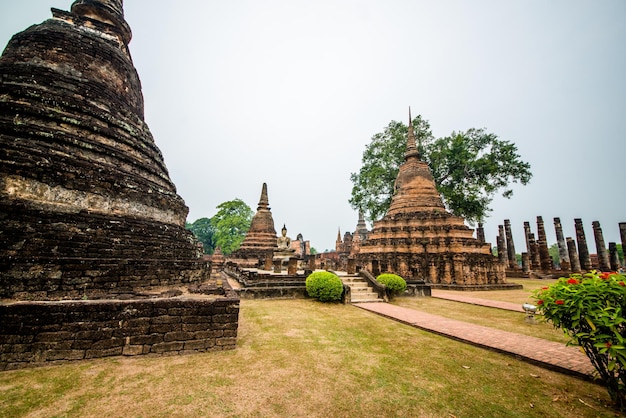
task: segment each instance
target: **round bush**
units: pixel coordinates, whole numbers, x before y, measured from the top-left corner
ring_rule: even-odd
[[[379,283],[383,284],[391,291],[395,293],[403,293],[406,289],[407,285],[405,280],[401,277],[397,275],[393,274],[386,273],[378,276],[376,279]]]
[[[332,301],[340,301],[343,290],[343,284],[340,278],[336,275],[327,271],[318,271],[310,274],[306,279],[306,289],[309,296],[316,298],[323,302]]]

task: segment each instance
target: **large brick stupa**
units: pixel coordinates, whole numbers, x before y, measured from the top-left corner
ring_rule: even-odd
[[[199,282],[208,277],[209,271],[199,257],[196,240],[184,227],[188,209],[171,181],[162,156],[144,120],[144,106],[140,81],[128,49],[132,31],[123,16],[122,0],[77,0],[68,12],[52,8],[52,18],[15,35],[9,42],[0,59],[0,298],[54,299],[103,294],[141,288]]]
[[[481,242],[473,237],[473,230],[466,226],[462,217],[456,216],[447,211],[437,190],[431,173],[427,163],[422,160],[416,142],[412,121],[409,119],[409,130],[404,163],[400,166],[390,207],[383,219],[374,223],[373,228],[366,240],[360,244],[359,253],[355,256],[359,265],[377,274],[381,272],[392,272],[410,280],[422,280],[436,287],[464,287],[501,285],[505,283],[505,268],[491,253],[491,244]]]

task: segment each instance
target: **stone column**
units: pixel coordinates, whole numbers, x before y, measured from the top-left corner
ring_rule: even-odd
[[[372,274],[375,278],[376,277],[381,273],[380,269],[379,262],[378,260],[372,260]]]
[[[308,258],[308,269],[312,271],[315,271],[316,269],[315,255],[309,255]]]
[[[621,239],[622,249],[625,253],[626,256],[626,222],[622,222],[624,223],[619,223],[620,237]]]
[[[537,244],[539,248],[540,262],[541,266],[541,270],[545,271],[549,271],[553,269],[553,265],[552,260],[550,256],[548,247],[546,234],[543,220],[541,216],[537,216],[537,223],[538,237]]]
[[[482,223],[478,223],[478,226],[476,230],[477,240],[482,243],[486,242],[485,241],[485,237],[484,228]]]
[[[515,250],[511,228],[511,223],[509,219],[505,219],[504,224],[506,239],[507,254],[508,256],[509,268],[515,270],[519,269],[517,262]]]
[[[599,267],[600,271],[610,271],[610,263],[609,258],[603,236],[603,233],[599,221],[593,221],[592,224],[598,259]]]
[[[530,254],[531,268],[532,270],[539,271],[541,268],[541,262],[539,253],[538,246],[533,233],[531,233],[529,237]]]
[[[529,267],[532,270],[540,270],[540,261],[538,251],[534,237],[534,235],[531,231],[530,223],[526,220],[524,223],[524,228],[526,244],[530,262]]]
[[[432,259],[429,264],[429,277],[430,283],[437,283],[439,282],[438,277],[437,268],[434,261]]]
[[[451,284],[452,282],[451,268],[450,264],[450,260],[445,260],[444,263],[444,269],[443,273],[442,282],[445,284]]]
[[[520,255],[522,255],[522,271],[525,273],[529,273],[530,271],[530,259],[529,254],[528,252],[524,252]]]
[[[265,270],[270,271],[272,270],[273,260],[273,256],[270,254],[268,254],[265,259],[264,271]]]
[[[468,283],[468,279],[464,272],[464,257],[461,255],[454,255],[452,261],[453,265],[452,266],[454,271],[454,275],[453,279],[455,284],[461,285],[476,284],[474,283]]]
[[[288,265],[287,270],[288,275],[296,275],[297,273],[297,265],[298,259],[295,257],[290,257],[288,261]]]
[[[578,249],[579,258],[581,269],[589,271],[592,267],[590,256],[586,240],[582,219],[577,218],[574,219],[575,223],[576,238]]]
[[[559,218],[555,216],[554,221],[555,230],[559,252],[559,256],[560,266],[561,270],[565,271],[569,271],[571,267],[569,255],[563,232],[562,226]]]
[[[355,274],[356,272],[356,260],[352,258],[349,258],[347,262],[347,274]]]
[[[505,234],[503,225],[499,225],[499,234],[497,238],[497,242],[498,256],[499,262],[507,264],[508,254],[507,256],[506,241]]]
[[[530,256],[530,238],[531,234],[530,223],[526,221],[524,223],[524,232],[526,244],[527,251],[529,254]]]
[[[273,269],[274,273],[281,273],[281,266],[282,260],[280,259],[275,259],[277,260],[273,260]]]
[[[610,269],[613,271],[618,271],[621,266],[620,267],[619,257],[617,251],[616,243],[614,242],[609,242],[609,251]]]
[[[581,273],[581,267],[578,254],[574,240],[570,237],[566,237],[566,242],[568,250],[568,254],[570,259],[571,269],[573,273]]]

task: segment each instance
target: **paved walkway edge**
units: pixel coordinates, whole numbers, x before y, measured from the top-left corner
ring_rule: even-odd
[[[513,356],[518,359],[547,369],[566,374],[589,381],[598,382],[594,377],[595,370],[586,356],[576,347],[568,347],[563,344],[537,338],[481,326],[450,319],[407,308],[400,307],[386,303],[355,303],[354,306],[422,330],[493,351]],[[481,341],[481,334],[484,338],[485,332],[494,335],[514,336],[518,341],[513,343],[516,347],[506,344],[492,344]],[[465,328],[467,332],[449,331],[446,326],[452,328],[456,326]],[[542,351],[527,348],[536,346],[540,344],[547,349]],[[443,322],[444,326],[428,325],[427,322]],[[475,330],[480,334],[471,338],[471,330]],[[561,359],[560,363],[555,359]]]

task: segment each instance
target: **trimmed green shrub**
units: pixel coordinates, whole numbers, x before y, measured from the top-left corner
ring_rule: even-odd
[[[340,301],[343,290],[343,284],[340,278],[336,275],[327,271],[318,271],[310,274],[306,279],[306,289],[309,296],[316,298],[323,302],[332,301]]]
[[[376,279],[379,283],[384,284],[391,292],[400,294],[406,290],[407,285],[405,280],[401,277],[395,274],[386,273],[379,275]]]

